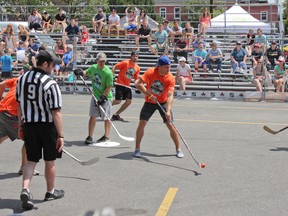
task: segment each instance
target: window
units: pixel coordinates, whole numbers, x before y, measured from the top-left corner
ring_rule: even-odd
[[[268,12],[266,11],[261,11],[260,14],[261,15],[260,20],[263,21],[268,21]]]
[[[181,12],[180,7],[175,7],[174,10],[174,19],[181,20]]]
[[[163,18],[161,19],[166,19],[166,8],[160,8],[160,16]]]

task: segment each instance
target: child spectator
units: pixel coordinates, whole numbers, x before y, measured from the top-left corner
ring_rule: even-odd
[[[195,65],[195,72],[198,72],[198,68],[201,67],[203,67],[203,72],[206,72],[207,66],[206,58],[207,56],[207,52],[204,48],[204,44],[202,43],[200,43],[198,48],[194,51]]]
[[[212,64],[216,64],[217,66],[217,72],[220,73],[221,73],[222,62],[222,58],[223,56],[222,52],[218,47],[217,43],[216,42],[212,42],[211,44],[211,48],[208,52],[206,60],[208,63],[208,68],[209,72],[212,72]]]
[[[2,70],[1,79],[5,79],[12,78],[12,66],[16,65],[18,63],[17,61],[13,63],[13,59],[11,57],[11,50],[7,49],[4,50],[4,54],[0,59],[0,65],[2,66]]]
[[[191,69],[189,65],[190,64],[186,64],[186,59],[185,57],[181,57],[179,60],[180,63],[177,66],[176,77],[176,81],[178,82],[180,86],[180,90],[186,90],[186,84],[190,83],[192,80]],[[185,91],[183,94],[184,95],[186,95]]]
[[[89,32],[87,27],[85,26],[82,27],[81,36],[81,45],[83,45],[88,42],[89,38]]]

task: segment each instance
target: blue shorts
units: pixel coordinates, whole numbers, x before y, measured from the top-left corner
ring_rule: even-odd
[[[201,59],[199,58],[195,58],[195,62],[196,60],[199,64],[201,61]],[[206,59],[203,63],[202,61],[202,65],[207,64]]]

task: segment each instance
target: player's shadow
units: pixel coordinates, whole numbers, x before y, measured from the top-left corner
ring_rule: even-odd
[[[270,149],[270,151],[276,151],[274,152],[279,151],[288,151],[288,148],[286,147],[277,147],[273,149]]]
[[[77,141],[79,140],[75,141],[70,141],[64,140],[64,144],[65,142],[64,146],[66,147],[77,146],[89,146],[85,144],[83,140]]]
[[[0,180],[8,179],[13,178],[19,177],[19,174],[17,173],[6,173],[0,172]]]
[[[3,209],[9,209],[13,210],[13,215],[16,215],[21,214],[28,211],[24,211],[21,205],[22,205],[22,201],[21,203],[20,199],[6,199],[0,198],[0,210]],[[43,200],[38,200],[33,199],[33,203],[36,204],[38,204],[44,202]],[[33,206],[35,207],[31,210],[29,211],[38,210],[38,207]],[[20,197],[20,194],[19,195]]]

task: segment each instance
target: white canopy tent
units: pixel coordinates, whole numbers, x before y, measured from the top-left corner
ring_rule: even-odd
[[[253,29],[255,31],[259,28],[263,29],[263,33],[270,33],[271,30],[270,25],[260,21],[251,15],[240,6],[236,3],[236,4],[222,14],[218,16],[211,19],[212,28],[207,28],[207,32],[240,33],[248,33],[248,29]]]

